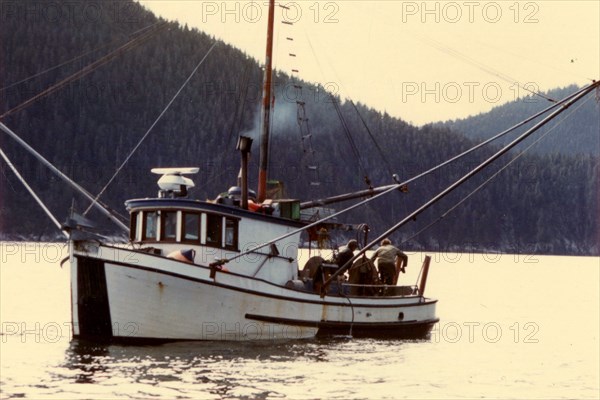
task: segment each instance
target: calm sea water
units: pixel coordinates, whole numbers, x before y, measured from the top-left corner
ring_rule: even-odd
[[[66,249],[57,244],[27,243],[1,243],[0,248],[0,398],[63,399],[126,399],[130,398],[191,399],[243,398],[250,399],[284,398],[297,399],[329,398],[340,399],[461,398],[518,399],[596,399],[600,397],[599,345],[600,285],[600,258],[562,257],[486,254],[434,254],[427,290],[429,296],[439,298],[438,315],[441,319],[428,340],[416,341],[355,339],[344,337],[322,340],[276,341],[238,344],[226,342],[182,343],[153,346],[109,346],[72,340],[70,336],[69,275],[68,263],[59,268]],[[423,254],[411,254],[408,273],[400,278],[407,283],[415,283]]]

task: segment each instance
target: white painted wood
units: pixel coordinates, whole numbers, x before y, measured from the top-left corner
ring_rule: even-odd
[[[291,319],[316,323],[320,321],[339,322],[367,322],[374,323],[397,322],[399,313],[403,312],[405,321],[422,321],[435,319],[435,303],[421,304],[421,297],[392,298],[388,297],[366,298],[321,297],[317,294],[295,291],[266,279],[256,279],[235,273],[217,272],[213,280],[210,276],[210,268],[177,261],[126,248],[122,248],[86,243],[74,250],[75,255],[97,257],[104,260],[111,321],[115,335],[124,337],[196,340],[258,340],[313,337],[318,330],[314,327],[301,327],[283,324],[263,322],[245,318],[249,314],[273,318]],[[256,266],[256,262],[242,261],[232,268],[243,272]],[[267,262],[264,269],[268,271],[281,268],[281,264]],[[73,309],[77,310],[76,289],[72,297]],[[76,268],[72,270],[72,286],[76,286]],[[265,276],[279,276],[277,272],[268,272]],[[353,302],[353,307],[348,307],[349,301]],[[166,254],[167,246],[163,246]]]

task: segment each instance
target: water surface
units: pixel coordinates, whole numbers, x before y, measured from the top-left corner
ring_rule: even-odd
[[[438,315],[441,320],[428,340],[414,341],[339,338],[245,343],[215,342],[192,342],[150,346],[103,345],[70,339],[69,265],[58,266],[65,253],[61,245],[32,243],[24,244],[2,243],[0,258],[0,390],[2,398],[95,399],[158,398],[170,399],[267,398],[311,399],[315,398],[364,399],[435,398],[543,399],[558,398],[596,399],[600,397],[599,370],[600,258],[554,257],[488,254],[434,254],[426,294],[438,298]],[[400,278],[407,284],[415,283],[423,254],[410,254],[409,271]]]

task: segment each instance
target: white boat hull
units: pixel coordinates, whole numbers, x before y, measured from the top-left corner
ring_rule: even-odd
[[[211,272],[210,268],[169,259],[143,252],[86,243],[74,246],[72,261],[72,303],[74,336],[128,341],[221,340],[261,340],[310,338],[318,335],[335,334],[347,334],[372,336],[421,337],[426,336],[436,320],[435,315],[436,301],[417,296],[401,297],[356,297],[326,296],[295,290],[259,279],[228,272]]]

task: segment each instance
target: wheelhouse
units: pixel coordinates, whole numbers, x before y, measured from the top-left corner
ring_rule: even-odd
[[[240,217],[199,210],[180,210],[169,208],[142,208],[131,211],[130,215],[131,221],[130,238],[132,242],[145,243],[180,243],[198,246],[204,246],[240,252],[239,239],[239,225]]]
[[[217,260],[232,258],[244,251],[303,226],[302,222],[243,209],[235,205],[222,204],[177,198],[132,199],[125,203],[130,215],[130,239],[132,243],[147,249],[155,254],[169,257],[174,253],[192,250],[195,255],[189,262],[205,266]],[[285,284],[288,280],[297,278],[298,270],[298,248],[300,233],[297,233],[264,250],[255,251],[244,257],[253,259],[251,263],[237,260],[225,266],[229,271],[246,275],[267,279],[274,283]]]

